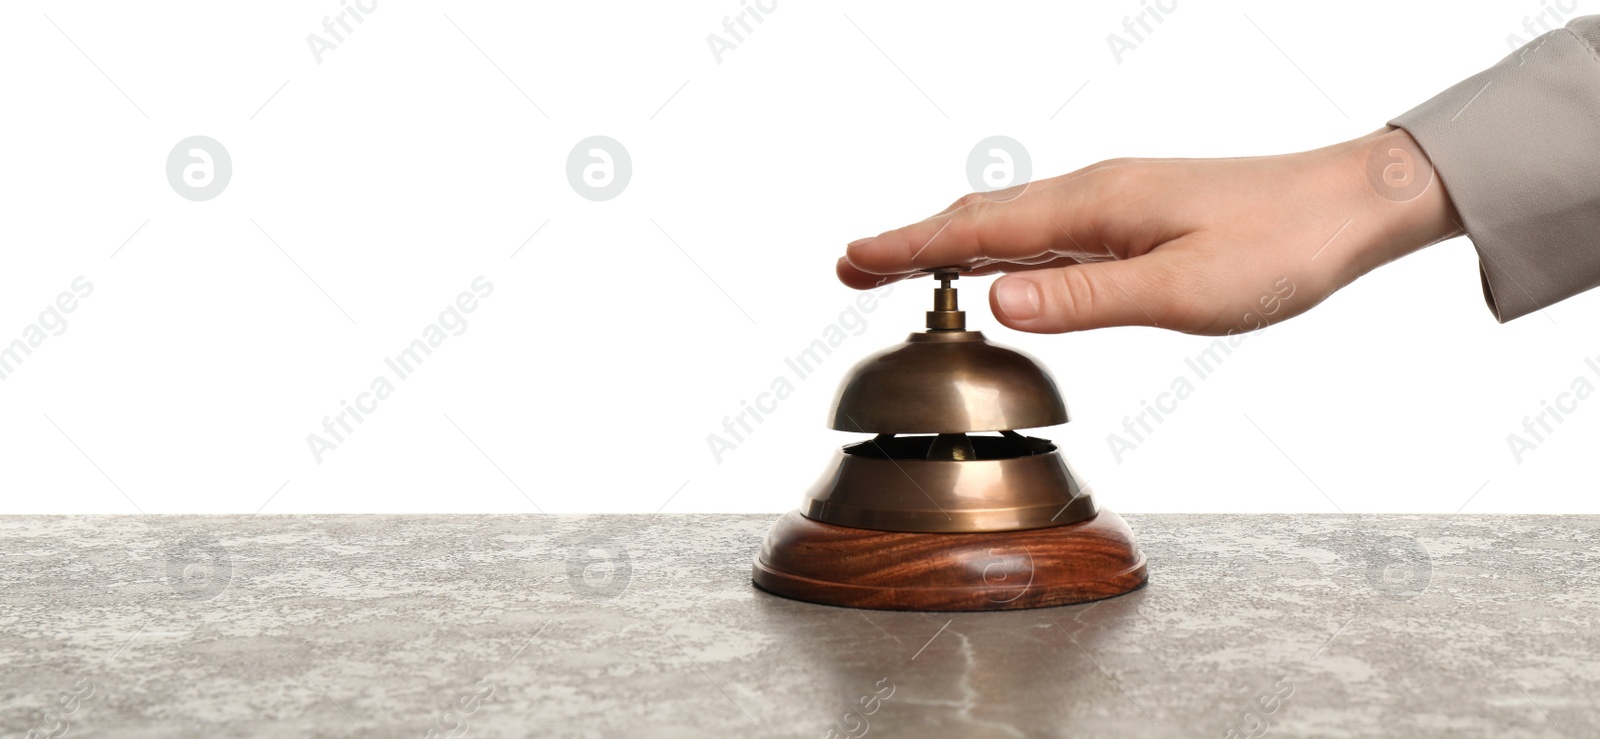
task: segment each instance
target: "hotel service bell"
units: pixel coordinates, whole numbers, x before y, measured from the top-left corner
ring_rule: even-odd
[[[902,610],[995,610],[1062,605],[1116,596],[1146,583],[1145,561],[1123,519],[1098,508],[1052,442],[1019,431],[1067,423],[1069,414],[1055,381],[1037,359],[989,342],[981,332],[968,330],[953,287],[958,268],[935,269],[934,310],[926,313],[926,330],[859,362],[844,378],[832,404],[830,428],[872,436],[837,450],[820,477],[805,494],[800,509],[777,520],[754,563],[753,582],[763,590],[801,600],[839,606]]]

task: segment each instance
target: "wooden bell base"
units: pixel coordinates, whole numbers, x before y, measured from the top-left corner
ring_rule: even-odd
[[[813,521],[795,511],[784,515],[774,524],[754,564],[753,581],[762,590],[799,600],[836,606],[890,610],[963,611],[1023,609],[1080,603],[1117,596],[1139,588],[1147,582],[1145,559],[1123,518],[1104,509],[1093,518],[1075,524],[1032,530],[977,533],[910,533],[849,528]]]

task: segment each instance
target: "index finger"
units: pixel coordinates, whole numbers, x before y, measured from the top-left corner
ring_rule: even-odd
[[[1026,191],[1007,201],[992,199],[992,194],[970,194],[939,215],[872,237],[851,242],[846,249],[847,264],[858,272],[883,276],[904,276],[926,268],[955,265],[970,268],[998,262],[1025,264],[1072,256],[1107,257],[1088,219],[1096,189],[1075,180],[1056,183],[1033,183]],[[841,266],[841,278],[848,272]]]

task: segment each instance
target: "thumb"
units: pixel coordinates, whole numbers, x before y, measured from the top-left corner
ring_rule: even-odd
[[[1165,325],[1174,300],[1172,276],[1178,274],[1169,255],[1154,251],[1131,259],[1102,262],[1090,262],[1063,267],[1021,271],[1004,276],[994,282],[990,292],[991,310],[1002,324],[1017,330],[1040,333],[1056,333],[1117,326],[1149,326],[1180,328]]]

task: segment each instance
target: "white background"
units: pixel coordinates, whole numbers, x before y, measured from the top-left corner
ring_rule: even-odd
[[[964,162],[976,141],[1000,133],[1025,143],[1037,178],[1116,156],[1226,156],[1299,151],[1358,136],[1502,56],[1543,4],[1198,2],[1184,0],[1118,64],[1106,42],[1141,3],[844,4],[783,0],[719,65],[706,41],[741,2],[441,4],[381,1],[319,64],[307,45],[341,3],[6,4],[1,21],[0,343],[13,341],[80,274],[95,290],[0,386],[0,510],[7,513],[772,511],[792,508],[834,448],[855,438],[823,427],[835,383],[855,360],[920,328],[927,282],[900,287],[720,465],[705,438],[788,370],[783,363],[832,325],[857,296],[831,276],[845,242],[927,216],[969,189]],[[982,308],[988,280],[962,280],[971,325],[1045,360],[1063,386],[1075,421],[1040,434],[1056,439],[1105,505],[1124,511],[1593,512],[1600,401],[1588,400],[1518,465],[1506,440],[1600,355],[1600,295],[1583,295],[1502,327],[1484,307],[1471,244],[1459,238],[1371,274],[1309,314],[1249,338],[1142,444],[1116,461],[1105,439],[1171,383],[1210,340],[1137,327],[1063,336],[1023,335],[998,327]],[[494,294],[319,465],[306,442],[480,274]],[[632,155],[633,179],[617,199],[595,203],[577,196],[564,171],[574,143],[597,133],[619,139]],[[232,156],[233,178],[218,198],[198,203],[178,197],[164,175],[168,152],[191,134],[218,139]]]

